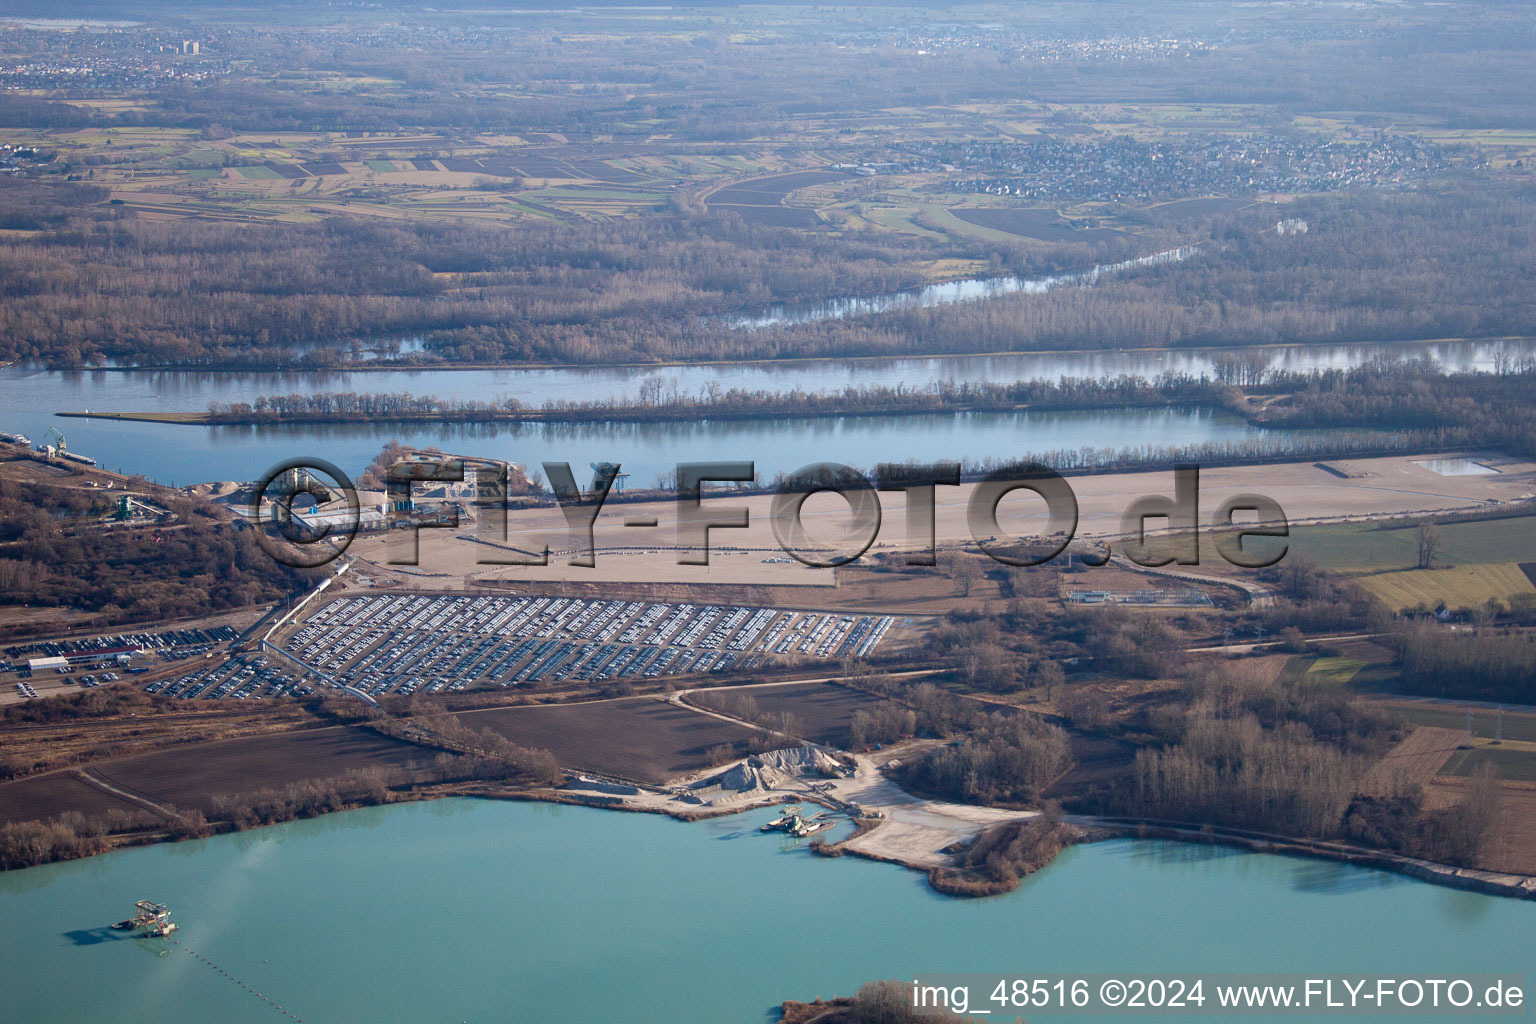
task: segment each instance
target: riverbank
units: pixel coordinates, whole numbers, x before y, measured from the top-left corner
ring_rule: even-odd
[[[1061,356],[1098,357],[1113,354],[1152,354],[1189,355],[1220,353],[1286,352],[1369,346],[1536,343],[1536,335],[1469,336],[1403,337],[1387,339],[1348,339],[1227,346],[1200,345],[1173,347],[1139,345],[1131,347],[1010,349],[957,352],[914,352],[826,356],[818,355],[747,359],[660,359],[652,361],[550,362],[477,362],[374,360],[321,366],[303,363],[264,365],[215,365],[172,363],[146,363],[130,365],[60,365],[13,362],[6,364],[51,373],[184,373],[206,375],[298,374],[303,375],[434,372],[478,373],[492,371],[642,371],[718,367],[757,367],[862,364],[912,360],[1006,359]]]

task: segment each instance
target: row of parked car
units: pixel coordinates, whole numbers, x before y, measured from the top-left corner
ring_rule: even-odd
[[[317,608],[286,641],[287,653],[328,680],[372,695],[463,689],[472,685],[517,686],[568,679],[592,680],[723,671],[754,667],[772,654],[827,658],[871,652],[893,622],[889,617],[741,606],[532,596],[396,595],[347,595]]]

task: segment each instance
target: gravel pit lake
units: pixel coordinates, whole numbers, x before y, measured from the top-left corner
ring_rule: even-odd
[[[341,1021],[767,1024],[781,1000],[850,993],[865,981],[931,972],[1352,972],[1443,977],[1459,972],[1530,972],[1536,904],[1438,887],[1390,874],[1324,861],[1242,853],[1218,847],[1124,840],[1072,848],[1010,895],[978,901],[937,896],[919,873],[851,858],[825,859],[757,831],[768,811],[688,824],[657,816],[551,805],[453,799],[356,811],[205,840],[138,849],[1,875],[0,970],[8,1022],[217,1020],[226,1024],[290,1020]],[[107,926],[129,915],[138,898],[166,902],[180,926],[173,942],[122,937]]]

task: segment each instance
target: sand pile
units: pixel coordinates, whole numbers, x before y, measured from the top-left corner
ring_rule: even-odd
[[[684,802],[712,805],[721,805],[770,796],[773,790],[782,788],[795,779],[808,776],[827,776],[836,774],[838,762],[815,747],[805,746],[768,752],[750,757],[719,774],[703,779],[689,786],[689,792],[678,798]]]
[[[820,749],[808,745],[767,752],[750,759],[747,763],[755,765],[795,777],[810,776],[831,777],[838,773],[839,763]]]

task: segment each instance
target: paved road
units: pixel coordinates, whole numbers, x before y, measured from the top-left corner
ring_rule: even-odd
[[[1258,608],[1272,606],[1275,601],[1274,593],[1267,587],[1260,584],[1230,577],[1217,576],[1192,572],[1184,568],[1150,567],[1139,565],[1120,553],[1111,553],[1111,564],[1128,571],[1174,579],[1185,582],[1234,588],[1244,593],[1252,607]]]

